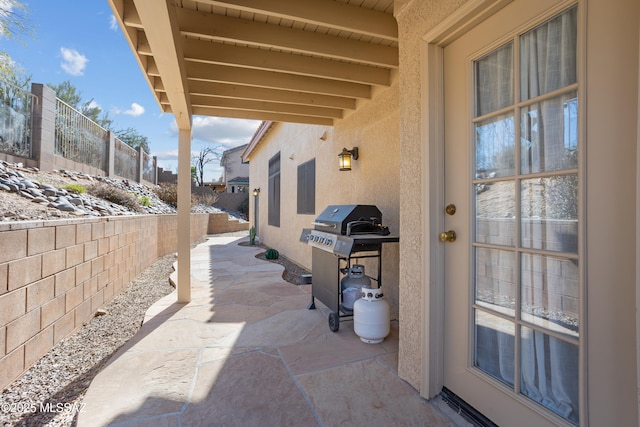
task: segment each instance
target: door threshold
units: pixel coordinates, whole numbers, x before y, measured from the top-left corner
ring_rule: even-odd
[[[441,394],[442,399],[457,413],[474,426],[477,427],[498,427],[498,426],[481,413],[474,408],[450,390],[445,387],[443,387]]]

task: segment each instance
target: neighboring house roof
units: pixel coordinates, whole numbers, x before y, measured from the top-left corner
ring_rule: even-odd
[[[227,184],[242,185],[249,185],[249,177],[235,177],[227,182]]]
[[[239,146],[223,151],[220,163],[223,167],[225,163],[227,158],[232,154],[241,150],[245,150],[248,145],[249,144],[246,144]]]
[[[241,155],[243,162],[248,162],[253,151],[260,143],[264,137],[275,123],[271,121],[263,121],[259,126],[253,136],[251,140],[247,145],[244,151]]]

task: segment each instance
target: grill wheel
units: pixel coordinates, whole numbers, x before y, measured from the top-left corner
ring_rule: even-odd
[[[339,329],[339,313],[335,312],[331,312],[328,317],[328,319],[329,327],[332,332],[337,332]]]

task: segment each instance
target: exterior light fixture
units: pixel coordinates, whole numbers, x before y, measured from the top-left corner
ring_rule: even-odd
[[[353,149],[349,150],[343,148],[342,152],[338,155],[339,159],[339,171],[351,171],[351,166],[352,160],[358,160],[358,147],[354,147]]]
[[[258,196],[260,192],[260,188],[257,188],[253,189],[253,196]]]

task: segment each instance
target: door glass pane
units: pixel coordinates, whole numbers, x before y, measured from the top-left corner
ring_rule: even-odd
[[[480,183],[475,185],[476,210],[476,222],[475,226],[476,234],[476,242],[514,247],[516,242],[515,237],[515,215],[516,211],[515,188],[515,181],[501,181]]]
[[[574,424],[578,424],[578,341],[580,333],[580,281],[578,258],[578,163],[577,16],[577,6],[559,15],[475,61],[474,65],[473,176],[471,187],[474,205],[473,259],[475,263],[474,294],[472,312],[474,320],[474,366]],[[520,375],[520,381],[514,382],[514,373]]]
[[[521,393],[544,406],[560,416],[577,425],[578,421],[579,384],[578,379],[578,346],[558,339],[526,327],[521,327]]]
[[[514,383],[515,326],[513,322],[501,318],[476,309],[475,324],[475,334],[477,345],[475,349],[474,361],[474,365],[498,380],[512,387]]]
[[[509,176],[514,175],[515,165],[515,123],[513,115],[502,115],[476,123],[474,128],[475,146],[475,175],[476,179],[480,179]]]
[[[548,21],[536,28],[520,36],[520,99],[524,101],[570,85],[577,82],[577,7],[573,7],[562,14]]]
[[[577,100],[575,91],[549,100],[532,104],[521,109],[520,116],[521,138],[521,170],[522,174],[577,168],[578,160]]]
[[[579,281],[577,261],[558,257],[531,254],[521,254],[521,301],[522,319],[530,323],[541,326],[547,329],[573,336],[578,336],[579,322]]]
[[[512,104],[514,99],[513,66],[513,42],[509,42],[474,63],[475,90],[475,116],[479,117],[508,106]]]
[[[516,272],[516,261],[514,252],[510,251],[482,248],[476,248],[476,292],[475,299],[476,303],[509,316],[514,316],[517,288],[516,281],[517,277]]]
[[[571,174],[540,178],[526,179],[521,181],[521,244],[523,248],[539,249],[577,254],[578,246],[578,179],[576,174]]]

